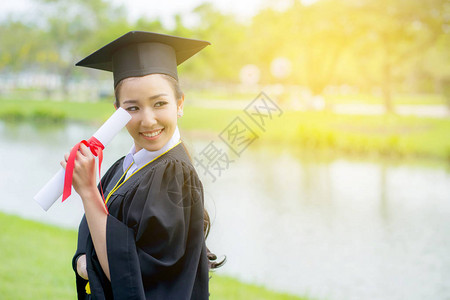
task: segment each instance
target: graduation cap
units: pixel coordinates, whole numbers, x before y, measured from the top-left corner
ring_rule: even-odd
[[[206,41],[191,39],[157,33],[140,31],[130,31],[96,51],[77,63],[76,66],[80,66],[113,72],[114,80],[114,88],[124,78],[142,76],[155,73],[159,73],[166,74],[178,80],[177,71],[177,66],[210,44]]]

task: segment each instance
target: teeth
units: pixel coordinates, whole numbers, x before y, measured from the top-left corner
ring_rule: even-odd
[[[144,136],[148,137],[152,137],[156,136],[161,133],[162,129],[158,131],[153,133],[142,133]]]

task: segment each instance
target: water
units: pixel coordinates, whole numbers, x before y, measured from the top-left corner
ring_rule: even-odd
[[[320,299],[450,299],[450,175],[444,166],[432,168],[345,160],[339,159],[326,162],[307,159],[288,149],[274,152],[256,144],[249,147],[214,183],[200,172],[205,188],[206,204],[213,218],[213,226],[207,245],[217,254],[227,254],[228,262],[218,273],[234,276],[244,281],[262,284],[270,288],[300,295],[307,295]],[[35,128],[31,124],[11,125],[0,123],[0,188],[2,192],[0,210],[75,229],[83,212],[80,200],[74,195],[66,202],[56,204],[46,213],[31,199],[40,188],[59,168],[58,163],[63,153],[82,138],[87,138],[95,131],[94,127],[71,124],[66,126]],[[123,130],[105,152],[104,170],[129,149],[132,141]],[[190,137],[181,132],[195,157],[210,140]]]

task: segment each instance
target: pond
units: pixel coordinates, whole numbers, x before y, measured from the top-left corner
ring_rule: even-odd
[[[217,254],[227,256],[227,264],[216,273],[230,275],[244,281],[260,284],[272,289],[323,299],[450,299],[450,173],[445,166],[430,167],[343,159],[324,160],[307,158],[291,149],[269,149],[256,143],[244,151],[214,182],[198,169],[205,188],[205,201],[213,220],[213,227],[207,242],[210,249]],[[84,211],[76,194],[63,203],[58,202],[45,213],[31,198],[59,168],[59,161],[72,145],[95,132],[95,127],[77,124],[54,126],[38,126],[27,123],[13,125],[0,122],[0,191],[0,210],[29,218],[70,228],[76,228]],[[103,172],[119,157],[127,153],[132,142],[124,129],[105,151]],[[211,137],[198,137],[182,130],[182,135],[194,158],[211,141]]]

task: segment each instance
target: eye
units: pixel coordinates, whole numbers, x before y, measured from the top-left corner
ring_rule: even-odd
[[[165,101],[159,101],[155,103],[156,108],[157,107],[160,107],[165,105],[168,103]]]
[[[137,111],[139,108],[136,106],[130,106],[125,109],[128,111]]]

